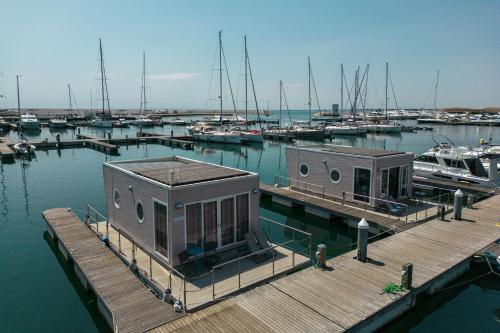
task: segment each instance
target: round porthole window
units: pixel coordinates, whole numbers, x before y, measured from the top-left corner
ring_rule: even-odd
[[[136,204],[136,216],[139,223],[143,223],[144,219],[144,210],[143,205],[141,201],[137,201]]]
[[[302,163],[299,168],[300,175],[304,177],[306,177],[308,175],[309,171],[309,167],[306,163]]]
[[[330,180],[334,183],[339,183],[341,179],[341,175],[339,170],[337,169],[332,169],[330,172]]]
[[[113,198],[115,207],[118,209],[120,208],[120,195],[118,189],[115,189],[114,191]]]

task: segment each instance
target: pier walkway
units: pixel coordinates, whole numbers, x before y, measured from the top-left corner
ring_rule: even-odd
[[[220,332],[234,331],[245,332],[332,332],[353,331],[370,332],[379,328],[415,305],[417,294],[433,294],[467,270],[473,256],[500,238],[499,216],[500,196],[494,196],[476,204],[474,209],[463,209],[462,221],[456,221],[447,216],[445,221],[434,220],[372,243],[368,245],[368,263],[355,260],[356,251],[351,251],[328,261],[326,270],[309,268],[273,281],[265,285],[159,327],[153,332],[197,332],[201,331]],[[413,263],[413,288],[394,294],[383,293],[384,286],[390,282],[400,284],[402,267],[406,263]]]
[[[172,305],[163,302],[150,292],[111,250],[103,246],[99,238],[68,209],[64,208],[46,210],[42,215],[47,222],[49,234],[57,240],[59,248],[67,260],[71,260],[74,264],[76,274],[84,286],[90,288],[96,295],[99,309],[114,332],[145,332],[185,315],[175,311]]]
[[[14,156],[14,151],[11,149],[10,144],[12,144],[8,141],[4,139],[0,139],[0,154],[2,159],[6,159],[13,158]]]

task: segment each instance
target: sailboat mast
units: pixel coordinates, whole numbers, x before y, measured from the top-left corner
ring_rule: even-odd
[[[245,124],[247,130],[248,128],[248,95],[247,78],[248,62],[247,43],[246,34],[244,37],[244,47],[245,57],[244,55],[245,61]]]
[[[220,83],[219,87],[220,111],[220,125],[222,130],[223,122],[222,117],[223,113],[223,109],[222,90],[222,44],[221,35],[222,31],[219,31],[219,83]]]
[[[388,64],[386,61],[386,65],[385,82],[385,119],[387,122],[388,114],[387,116],[388,98],[388,71],[389,73]]]
[[[145,53],[143,50],[143,62],[142,81],[142,95],[143,99],[142,104],[144,114],[146,111],[147,102],[146,93],[146,66]]]
[[[102,104],[102,114],[103,120],[105,117],[105,86],[104,67],[103,59],[102,44],[101,39],[99,39],[99,46],[100,62],[101,80],[101,84]]]
[[[435,89],[434,104],[434,110],[437,111],[437,97],[438,93],[439,79],[439,70],[437,70],[437,74],[436,81]]]
[[[19,75],[16,75],[17,89],[17,99],[18,109],[18,113],[19,117],[21,117],[20,104],[20,97],[19,80]]]
[[[278,124],[280,129],[281,129],[281,125],[282,109],[282,82],[280,79],[279,88],[279,94],[280,98],[279,109],[279,120]]]
[[[344,75],[343,64],[341,64],[341,93],[340,110],[340,116],[341,122],[342,124],[343,108],[344,104],[343,103],[343,91]]]
[[[90,91],[90,111],[93,112],[93,97],[92,88]]]
[[[69,104],[69,112],[72,112],[72,105],[71,92],[71,88],[69,83],[67,84],[68,88],[68,92]]]
[[[312,116],[311,115],[311,72],[310,57],[308,56],[308,95],[308,101],[309,119],[309,125],[311,125]]]

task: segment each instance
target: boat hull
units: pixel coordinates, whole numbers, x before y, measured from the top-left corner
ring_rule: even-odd
[[[93,127],[102,128],[112,128],[113,126],[113,122],[110,120],[94,120],[91,122],[91,126]]]
[[[243,140],[249,142],[259,143],[263,143],[264,142],[264,138],[262,134],[258,133],[241,133],[242,139]]]
[[[36,121],[28,122],[23,122],[23,120],[20,124],[21,128],[24,129],[30,130],[40,129],[40,122]]]
[[[238,135],[221,134],[203,133],[194,133],[192,134],[193,140],[208,142],[219,143],[241,144],[241,137]]]

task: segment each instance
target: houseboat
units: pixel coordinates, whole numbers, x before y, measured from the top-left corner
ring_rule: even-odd
[[[307,191],[333,198],[368,204],[373,207],[386,205],[387,201],[396,201],[403,200],[410,196],[412,184],[412,165],[414,155],[410,153],[336,145],[325,144],[310,146],[289,146],[286,150],[286,158],[291,187],[305,188],[303,184],[307,184]]]
[[[132,236],[142,247],[156,254],[169,266],[178,266],[188,261],[201,258],[245,245],[249,233],[258,231],[259,209],[259,175],[254,173],[178,157],[167,157],[152,159],[109,162],[104,164],[103,168],[109,220],[111,224]]]

